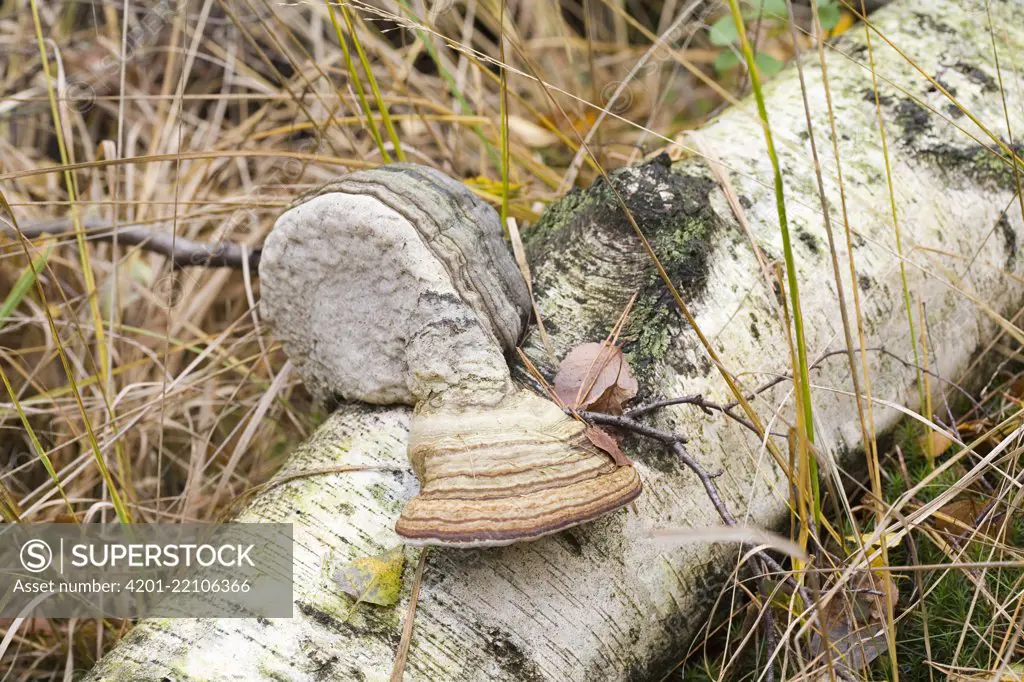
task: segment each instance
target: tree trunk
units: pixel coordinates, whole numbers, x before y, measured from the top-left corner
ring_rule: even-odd
[[[594,523],[534,542],[488,550],[430,550],[426,562],[404,679],[431,680],[658,679],[679,662],[737,561],[736,545],[663,546],[647,536],[652,528],[721,524],[697,479],[660,448],[630,438],[624,443],[645,484],[637,504]],[[92,672],[88,680],[380,680],[389,676],[399,642],[418,552],[408,548],[402,600],[394,608],[360,604],[343,595],[329,576],[340,563],[395,547],[394,520],[417,484],[405,458],[410,409],[344,405],[294,454],[282,475],[340,465],[381,469],[314,475],[271,488],[253,500],[238,520],[295,523],[295,611],[293,620],[150,620],[140,623]],[[957,381],[998,329],[992,310],[1010,318],[1022,304],[1021,287],[1010,275],[1024,275],[1024,261],[1018,254],[1022,224],[1012,168],[979,129],[902,57],[872,35],[905,269],[917,333],[921,334],[920,301],[927,316],[928,365],[945,378]],[[537,302],[559,359],[575,344],[604,338],[634,292],[639,294],[623,339],[644,400],[698,393],[723,402],[733,399],[716,368],[680,314],[604,181],[570,193],[528,231]],[[753,249],[702,158],[687,158],[670,165],[659,160],[614,173],[613,181],[723,362],[748,391],[792,367],[775,294],[767,288]],[[829,51],[829,68],[866,342],[914,362],[864,31],[856,27]],[[833,270],[810,153],[799,81],[792,67],[766,86],[767,106],[782,166],[810,358],[845,347]],[[1008,139],[986,15],[966,1],[905,2],[893,3],[871,17],[881,32],[1003,140]],[[718,482],[735,515],[751,524],[778,527],[787,517],[788,484],[781,470],[750,431],[724,417],[682,405],[651,416],[656,425],[686,434],[689,451],[710,470],[723,469]],[[746,212],[754,241],[768,260],[781,260],[782,246],[768,156],[752,100],[706,125],[699,135],[721,160]],[[863,446],[847,359],[842,353],[824,360],[812,376],[817,443],[828,455],[821,474],[842,483],[837,467],[856,464]],[[848,306],[854,315],[841,206],[820,69],[815,54],[803,61]],[[916,370],[883,353],[869,352],[875,425],[883,433],[902,416],[893,405],[918,406]],[[1000,52],[1010,55],[1024,48],[1022,2],[990,2]],[[753,401],[763,422],[784,433],[794,414],[789,381]],[[1013,129],[1024,130],[1021,72],[1002,72]],[[534,333],[528,352],[549,377],[553,367]]]

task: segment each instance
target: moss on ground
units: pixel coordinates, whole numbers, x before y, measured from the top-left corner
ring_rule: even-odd
[[[930,682],[945,678],[944,669],[987,671],[998,669],[999,661],[995,653],[1003,642],[1013,638],[1004,613],[1013,613],[1024,581],[1024,568],[953,568],[915,572],[892,572],[899,592],[896,633],[898,672],[900,682]],[[765,659],[763,638],[758,637],[735,659],[725,677],[721,676],[724,658],[732,656],[751,623],[742,609],[733,615],[731,642],[726,643],[722,636],[729,613],[718,614],[721,627],[711,629],[715,634],[680,668],[679,679],[696,682],[726,679],[732,681],[759,679]],[[883,461],[883,498],[890,505],[934,471],[921,448],[921,437],[925,430],[919,422],[908,420],[898,426],[884,449],[891,454]],[[922,532],[913,533],[913,553],[906,539],[888,552],[891,566],[949,565],[951,557]],[[1013,559],[992,549],[992,540],[980,535],[968,543],[965,534],[947,530],[939,531],[945,542],[966,548],[957,561],[963,563]],[[931,501],[960,483],[975,460],[945,470],[913,497],[915,506]],[[1001,546],[1018,549],[1024,546],[1024,516],[1018,514],[1009,521]],[[897,679],[887,653],[883,653],[859,679],[876,680]],[[959,494],[956,499],[972,498],[982,510],[991,499],[975,487]],[[862,532],[870,532],[872,511],[865,505],[858,514]],[[1007,462],[1001,467],[1016,475],[1024,462],[1018,455],[1017,463]],[[838,528],[848,538],[855,532],[848,518]],[[956,446],[941,454],[939,464],[956,455]],[[998,488],[998,479],[986,482]],[[988,592],[978,595],[979,585]],[[1020,662],[1019,654],[1009,660]],[[778,614],[781,623],[786,614]],[[1008,501],[1000,501],[1003,509]]]
[[[1013,612],[1014,600],[1024,579],[1024,570],[1018,569],[954,569],[922,572],[919,586],[909,572],[896,579],[900,596],[897,614],[903,614],[896,627],[899,680],[906,682],[929,682],[942,676],[940,669],[923,665],[924,660],[962,670],[993,670],[999,665],[994,653],[1007,634],[1006,617],[998,615],[996,604]],[[924,428],[915,421],[900,426],[897,437],[906,465],[906,474],[895,463],[885,468],[892,474],[884,487],[885,500],[890,503],[926,477],[932,471],[918,441]],[[890,563],[894,565],[949,564],[950,557],[921,533],[915,533],[917,560],[912,556],[905,542],[890,552]],[[959,483],[966,471],[966,467],[953,466],[915,496],[924,504]],[[968,544],[959,562],[984,562],[1009,558],[992,552],[990,540],[981,537],[971,543],[960,537],[959,544]],[[1009,522],[1003,546],[1024,548],[1024,519],[1019,514]],[[883,656],[874,665],[874,679],[895,679],[888,656]],[[983,493],[972,490],[966,493],[983,507],[989,502]],[[943,533],[946,542],[958,542],[954,533]],[[975,596],[981,583],[990,596]],[[955,449],[943,454],[943,460],[953,456]],[[925,597],[918,603],[923,589]],[[930,648],[926,647],[926,630]],[[998,487],[999,481],[988,481]]]

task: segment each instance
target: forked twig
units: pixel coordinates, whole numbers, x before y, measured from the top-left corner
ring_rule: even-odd
[[[729,526],[735,526],[737,522],[722,497],[714,479],[721,474],[709,472],[685,450],[684,444],[686,440],[684,436],[659,429],[639,422],[626,416],[618,416],[595,412],[575,411],[576,414],[589,422],[622,428],[658,441],[674,452],[683,464],[698,477],[722,521]],[[812,609],[813,605],[809,591],[801,585],[766,551],[757,549],[752,543],[742,543],[744,547],[754,551],[754,556],[772,572],[777,574],[800,594],[807,609]],[[768,574],[761,574],[759,578],[765,578]]]

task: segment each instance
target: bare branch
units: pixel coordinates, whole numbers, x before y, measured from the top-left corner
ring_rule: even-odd
[[[130,246],[138,246],[142,249],[163,255],[171,259],[175,267],[220,267],[241,268],[246,259],[251,271],[257,271],[262,248],[253,248],[233,242],[204,243],[157,231],[146,225],[129,224],[116,226],[116,236],[119,243]],[[68,218],[25,223],[19,226],[22,234],[28,239],[35,239],[47,234],[57,235],[70,232],[74,229]],[[110,222],[96,218],[88,218],[83,221],[83,227],[90,232],[89,239],[99,241],[114,241],[115,228]],[[5,230],[12,238],[16,236],[12,225],[3,220]]]
[[[679,457],[681,462],[698,477],[717,512],[726,525],[734,527],[737,523],[724,501],[714,481],[721,472],[710,473],[686,451],[683,443],[687,440],[683,436],[646,425],[625,416],[618,416],[595,412],[578,411],[574,413],[591,423],[620,427],[659,441],[669,448]],[[782,576],[784,580],[799,592],[807,608],[813,608],[810,593],[793,578],[773,557],[763,550],[757,550],[755,555],[772,572]],[[753,549],[754,545],[743,543],[746,548]],[[573,414],[573,410],[566,410],[567,414]]]

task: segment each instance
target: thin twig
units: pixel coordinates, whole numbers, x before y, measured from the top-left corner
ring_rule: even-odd
[[[595,412],[577,411],[575,414],[590,422],[606,425],[617,426],[659,441],[674,452],[679,457],[681,462],[698,477],[717,512],[726,525],[734,527],[737,523],[724,501],[714,481],[719,474],[710,473],[686,451],[683,444],[686,440],[684,436],[666,431],[641,423],[626,416],[618,416]],[[806,588],[796,583],[792,576],[773,557],[763,550],[758,550],[752,543],[741,543],[746,547],[755,551],[755,556],[764,563],[772,572],[776,573],[799,592],[807,608],[811,608],[812,602]]]
[[[678,404],[693,404],[709,414],[711,410],[720,411],[748,428],[752,428],[752,423],[732,411],[740,405],[737,401],[721,404],[707,400],[700,394],[691,395],[657,401],[631,409],[624,414],[628,417],[637,418],[657,409]],[[954,389],[965,397],[974,405],[980,409],[980,406],[970,393],[956,383],[945,378],[933,370],[921,368],[883,347],[870,347],[863,349],[867,352],[874,352],[891,358],[912,369],[919,369]],[[785,381],[791,380],[791,374],[785,373],[775,377],[747,395],[747,400],[752,400],[757,396]],[[849,353],[845,348],[824,353],[808,368],[812,370],[820,369],[823,362],[832,357]]]
[[[174,266],[182,268],[196,266],[241,268],[243,260],[247,260],[249,269],[257,272],[262,248],[248,246],[234,242],[224,241],[213,243],[198,242],[140,225],[114,225],[99,218],[90,218],[83,221],[83,229],[91,233],[89,241],[113,241],[115,234],[119,243],[134,246],[172,258]],[[22,224],[19,229],[26,239],[35,239],[47,234],[63,234],[72,230],[70,219],[55,219]],[[14,238],[14,228],[3,220],[5,231]]]
[[[731,403],[727,405],[721,405],[707,400],[700,394],[685,396],[657,401],[632,409],[625,413],[629,418],[635,418],[646,414],[652,411],[669,406],[683,404],[689,404],[697,406],[707,414],[711,414],[712,410],[718,411],[735,420],[749,429],[756,431],[754,425],[744,417],[731,411],[737,403]]]
[[[725,524],[730,526],[734,526],[738,523],[722,499],[714,480],[717,476],[708,472],[687,452],[681,443],[673,442],[669,446],[679,458],[681,462],[695,474],[701,482],[710,500]]]
[[[332,474],[375,471],[380,472],[410,472],[411,470],[407,467],[383,465],[333,465],[287,473],[246,490],[232,501],[229,506],[230,511],[239,509],[256,495],[262,495],[285,484],[299,479]]]
[[[273,479],[255,487],[243,495],[256,494],[263,494],[270,490],[298,479],[340,473],[365,472],[371,471],[384,472],[411,472],[410,467],[371,465],[337,465],[292,472]]]
[[[775,678],[772,663],[772,659],[778,644],[778,637],[774,615],[771,610],[772,594],[766,590],[767,582],[762,578],[759,582],[759,592],[764,602],[764,607],[762,614],[761,626],[764,631],[766,655],[765,682],[774,682]],[[768,574],[767,568],[762,562],[758,562],[760,571],[763,577]]]
[[[687,443],[687,438],[680,434],[673,434],[644,424],[633,419],[627,415],[618,416],[598,412],[580,411],[566,408],[566,414],[575,414],[590,422],[608,426],[613,426],[626,429],[634,432],[660,441],[664,443],[677,442]]]
[[[426,559],[430,548],[424,547],[420,553],[417,567],[411,590],[410,598],[399,646],[396,654],[390,679],[391,682],[402,682],[404,675],[405,664],[410,646],[414,622]]]

